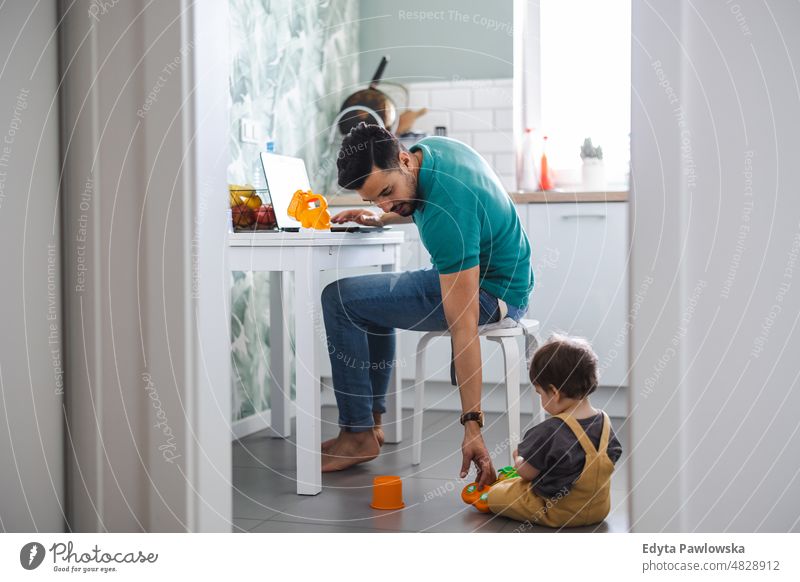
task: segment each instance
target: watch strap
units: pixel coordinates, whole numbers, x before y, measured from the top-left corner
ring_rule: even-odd
[[[468,412],[461,415],[460,420],[462,425],[469,421],[475,421],[479,423],[479,427],[483,427],[483,412],[478,412],[472,411],[474,412]]]

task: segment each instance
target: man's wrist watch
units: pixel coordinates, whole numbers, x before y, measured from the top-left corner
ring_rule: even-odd
[[[481,429],[484,425],[484,415],[482,411],[472,412],[468,412],[461,415],[460,421],[463,426],[468,421],[476,421]]]

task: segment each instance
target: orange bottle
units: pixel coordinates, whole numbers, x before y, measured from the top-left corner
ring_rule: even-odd
[[[541,159],[540,185],[540,189],[543,191],[552,190],[552,185],[548,165],[548,161],[546,156],[546,152],[547,136],[542,137],[544,140],[543,151]]]

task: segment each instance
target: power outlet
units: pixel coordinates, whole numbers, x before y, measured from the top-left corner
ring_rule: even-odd
[[[244,143],[260,144],[259,136],[260,130],[259,125],[255,120],[243,118],[240,121],[240,141]]]

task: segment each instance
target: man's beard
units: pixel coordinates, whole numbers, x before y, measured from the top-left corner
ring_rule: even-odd
[[[417,193],[417,179],[410,173],[404,177],[409,190],[412,194],[413,198],[399,201],[393,206],[391,212],[397,213],[401,216],[406,217],[410,216],[415,211],[419,204],[419,199]]]

